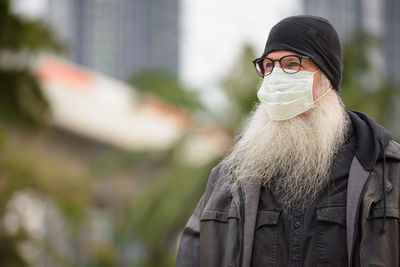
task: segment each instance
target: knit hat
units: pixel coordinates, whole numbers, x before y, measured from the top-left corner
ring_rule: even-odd
[[[274,26],[271,30],[262,56],[266,56],[270,52],[278,50],[286,50],[296,52],[311,58],[314,63],[321,69],[331,82],[335,90],[339,91],[342,75],[343,66],[342,55],[342,51],[339,37],[336,31],[329,21],[320,17],[305,15],[299,16],[292,16],[282,20]]]

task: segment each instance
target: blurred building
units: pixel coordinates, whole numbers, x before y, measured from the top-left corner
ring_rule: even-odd
[[[77,63],[118,79],[129,79],[133,73],[148,69],[155,69],[176,74],[178,69],[178,39],[179,9],[178,0],[67,0],[63,1],[55,0],[48,0],[48,13],[46,18],[55,31],[67,44],[70,59]]]
[[[384,30],[383,41],[386,60],[386,71],[393,80],[400,81],[400,1],[396,0],[385,0],[384,3],[384,15],[383,15],[385,27]]]
[[[191,119],[187,112],[171,106],[164,102],[152,96],[138,95],[135,90],[128,85],[118,80],[82,67],[60,58],[52,56],[42,56],[35,67],[42,86],[43,92],[51,107],[53,123],[56,126],[97,141],[132,150],[153,150],[166,149],[172,145],[183,135],[190,125]]]
[[[105,75],[83,68],[64,59],[44,54],[37,62],[35,70],[41,83],[43,92],[50,105],[53,126],[69,133],[62,136],[74,135],[91,140],[96,143],[112,146],[131,151],[159,151],[168,149],[177,144],[185,135],[189,135],[182,144],[181,152],[183,156],[182,161],[192,164],[204,164],[222,155],[230,144],[230,138],[225,131],[211,122],[197,122],[189,111],[173,106],[158,98],[156,96],[141,94],[129,85]],[[100,146],[96,145],[96,150]]]
[[[321,16],[328,19],[334,26],[342,38],[346,37],[354,32],[358,31],[361,27],[361,0],[338,0],[334,1],[324,0],[303,0],[304,6],[304,13],[308,14]]]
[[[334,25],[343,41],[349,38],[352,34],[363,31],[379,38],[382,44],[379,56],[374,58],[375,67],[381,69],[386,78],[392,81],[400,81],[400,2],[396,0],[338,0],[334,1],[324,0],[303,0],[305,14],[318,15],[326,18]],[[382,59],[380,63],[379,57]]]

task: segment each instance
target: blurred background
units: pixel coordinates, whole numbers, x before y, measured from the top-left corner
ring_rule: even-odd
[[[285,16],[300,14],[312,14],[328,18],[338,31],[344,48],[344,70],[341,95],[347,107],[365,112],[391,131],[398,142],[400,136],[400,2],[396,0],[251,0],[247,1],[227,0],[0,0],[0,266],[85,266],[89,267],[112,266],[173,266],[180,232],[202,194],[210,171],[223,157],[240,131],[246,118],[256,102],[256,89],[260,83],[251,61],[262,53],[270,28]]]

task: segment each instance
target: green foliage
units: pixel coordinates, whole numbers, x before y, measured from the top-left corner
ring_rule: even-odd
[[[226,129],[234,135],[241,129],[241,124],[240,124],[253,108],[255,103],[257,102],[257,97],[256,95],[260,80],[256,73],[252,64],[251,63],[256,56],[253,50],[250,46],[245,46],[238,60],[234,65],[227,77],[222,80],[222,87],[229,100],[229,105],[226,112],[226,117],[223,117],[221,122],[225,125]]]
[[[3,25],[0,28],[0,51],[10,51],[19,52],[23,51],[30,52],[39,52],[45,50],[55,50],[60,52],[63,48],[58,41],[56,41],[53,34],[49,29],[42,21],[26,19],[11,12],[11,0],[0,0],[0,25]]]
[[[6,123],[15,122],[25,126],[35,126],[42,125],[47,116],[48,106],[40,90],[40,87],[35,76],[29,68],[30,60],[39,52],[46,50],[61,51],[63,47],[57,42],[49,28],[42,22],[38,20],[29,20],[21,17],[11,12],[11,1],[7,0],[1,0],[0,3],[0,100],[0,120]]]
[[[197,110],[203,108],[199,100],[198,96],[196,92],[187,88],[183,87],[176,77],[169,75],[165,73],[161,73],[156,71],[144,71],[134,76],[131,82],[134,87],[143,93],[155,95],[161,99],[175,106],[183,108],[190,110]]]
[[[78,225],[81,228],[85,219],[88,203],[92,196],[92,187],[88,178],[81,173],[75,171],[69,165],[62,161],[40,155],[37,150],[16,138],[21,134],[16,134],[15,130],[4,129],[5,137],[5,141],[0,150],[0,215],[2,219],[5,214],[7,205],[15,193],[28,189],[39,194],[43,198],[51,200],[56,206],[66,220],[67,226],[74,228]],[[0,266],[28,266],[21,257],[20,251],[16,249],[20,243],[28,240],[34,241],[39,249],[51,257],[57,258],[60,263],[69,261],[59,256],[58,251],[44,239],[40,242],[34,239],[28,234],[21,234],[22,229],[15,235],[6,232],[3,223],[0,228],[0,255],[7,254],[7,256],[0,256]],[[23,138],[33,138],[28,134],[23,134]],[[62,264],[62,266],[72,266],[67,264]]]
[[[135,262],[141,266],[173,266],[173,258],[168,264],[167,258],[171,258],[171,255],[175,255],[175,237],[186,221],[204,190],[208,175],[215,162],[203,166],[197,167],[188,166],[179,162],[167,153],[163,162],[163,166],[159,166],[159,170],[154,174],[152,179],[141,188],[136,195],[132,196],[131,200],[124,215],[120,220],[121,224],[119,228],[118,240],[140,240],[147,252],[147,257],[140,262]]]
[[[17,124],[24,127],[24,131],[31,128],[37,128],[43,125],[48,115],[48,105],[41,92],[39,82],[30,68],[31,61],[39,52],[50,49],[54,51],[61,51],[61,46],[56,40],[51,32],[45,24],[38,20],[29,20],[21,17],[11,12],[11,0],[0,0],[0,147],[0,218],[3,219],[8,202],[16,192],[29,188],[53,200],[61,210],[75,218],[81,216],[83,206],[81,201],[87,196],[87,191],[81,190],[85,196],[80,195],[79,190],[84,180],[80,177],[75,180],[71,179],[70,171],[60,172],[61,166],[55,167],[49,164],[48,160],[40,157],[19,144],[14,138],[15,131],[10,131],[10,125]],[[21,228],[17,234],[12,235],[6,232],[3,224],[0,226],[0,266],[29,266],[21,254],[19,247],[21,241],[34,240]],[[43,245],[38,246],[49,255],[57,256],[53,248]],[[66,194],[67,190],[76,191],[76,198]]]
[[[175,162],[161,169],[155,180],[145,185],[139,194],[133,197],[131,210],[129,213],[132,217],[132,231],[139,230],[134,234],[144,240],[149,245],[161,242],[165,242],[169,236],[171,231],[177,231],[177,222],[181,227],[183,222],[182,218],[186,218],[195,203],[198,199],[204,187],[207,175],[211,166],[207,166],[200,168],[188,167]],[[188,202],[193,204],[188,207]]]
[[[48,114],[48,105],[42,94],[40,87],[36,78],[29,70],[16,70],[4,71],[0,69],[0,84],[2,84],[0,91],[0,120],[9,123],[14,122],[18,122],[22,125],[29,126],[37,126],[42,125],[47,118]]]
[[[26,237],[22,233],[18,235],[11,237],[7,235],[2,231],[0,231],[0,257],[2,265],[2,266],[7,267],[29,267],[28,263],[24,260],[18,252],[17,247],[18,243]]]
[[[383,82],[385,79],[379,69],[373,68],[373,63],[376,63],[376,59],[370,57],[369,51],[374,48],[379,48],[378,40],[370,36],[361,33],[356,35],[345,43],[343,47],[343,56],[344,70],[340,93],[344,102],[348,108],[364,112],[370,116],[385,127],[390,130],[396,101],[399,101],[400,92],[398,89],[400,85],[392,84],[389,82]],[[368,82],[372,82],[372,88],[366,88]],[[374,89],[374,84],[376,85]]]
[[[0,211],[4,211],[4,205],[14,192],[26,188],[30,188],[39,192],[54,200],[64,214],[74,219],[82,217],[85,213],[85,205],[91,197],[91,186],[89,180],[81,174],[68,169],[61,171],[62,166],[67,166],[64,162],[53,159],[38,157],[36,150],[26,150],[18,149],[18,141],[8,138],[8,142],[3,147],[1,151],[2,155],[0,158],[0,177],[2,177],[0,187]],[[71,192],[74,192],[73,197],[71,197]]]

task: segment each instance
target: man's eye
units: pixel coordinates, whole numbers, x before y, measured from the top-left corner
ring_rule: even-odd
[[[270,71],[273,67],[273,63],[269,62],[265,62],[264,65],[264,70],[266,71]]]
[[[289,63],[285,64],[285,68],[287,68],[294,69],[292,68],[298,69],[300,67],[300,63],[296,62],[287,62]]]

